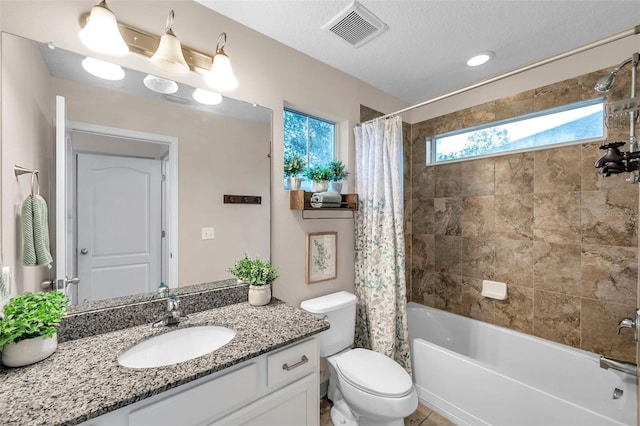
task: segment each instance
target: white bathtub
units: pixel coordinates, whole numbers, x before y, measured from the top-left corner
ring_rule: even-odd
[[[414,379],[419,398],[423,403],[460,425],[527,426],[573,426],[636,425],[636,392],[635,377],[609,369],[599,368],[599,356],[595,354],[411,302],[408,306],[408,319]],[[623,392],[621,397],[613,399],[616,388]]]

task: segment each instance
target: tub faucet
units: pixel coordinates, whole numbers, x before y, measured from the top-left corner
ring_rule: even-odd
[[[180,299],[176,296],[167,296],[167,309],[165,317],[153,324],[153,328],[175,325],[182,321],[186,320],[188,318],[186,316],[182,316],[179,307]]]
[[[600,367],[606,369],[610,368],[633,376],[637,376],[637,367],[635,364],[629,363],[614,359],[601,355],[600,358]]]

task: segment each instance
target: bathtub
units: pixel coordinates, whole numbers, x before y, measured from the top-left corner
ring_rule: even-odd
[[[527,426],[573,426],[636,425],[636,378],[620,372],[599,368],[599,355],[411,302],[407,306],[414,382],[420,401],[459,425]]]

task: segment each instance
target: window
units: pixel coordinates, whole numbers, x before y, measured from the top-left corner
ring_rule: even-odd
[[[291,110],[285,108],[284,113],[284,158],[296,153],[302,155],[306,160],[306,164],[310,167],[326,165],[335,158],[336,132],[336,123]],[[308,183],[303,178],[303,184]]]
[[[603,114],[605,98],[597,98],[510,119],[443,134],[427,139],[427,164],[489,155],[506,152],[604,138]]]

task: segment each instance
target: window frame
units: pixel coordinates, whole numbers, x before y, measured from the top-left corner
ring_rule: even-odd
[[[333,145],[332,149],[333,155],[333,160],[337,160],[337,141],[338,123],[331,120],[319,117],[315,115],[304,112],[288,107],[283,107],[283,127],[284,125],[284,117],[287,112],[300,115],[307,118],[306,152],[306,158],[305,158],[307,166],[309,165],[310,153],[310,129],[309,120],[312,119],[333,125]],[[284,150],[284,145],[286,142],[283,136],[283,152]]]
[[[494,121],[431,136],[426,138],[426,152],[425,161],[427,166],[432,166],[476,159],[493,157],[524,152],[546,149],[577,144],[582,144],[606,139],[607,135],[607,128],[604,123],[604,117],[607,100],[606,96],[601,96],[546,109],[505,119]],[[481,130],[495,128],[503,125],[540,117],[591,106],[600,104],[602,107],[602,136],[563,142],[540,145],[522,148],[488,153],[438,161],[436,158],[437,154],[436,149],[436,140],[440,138],[453,136],[465,133],[472,133]]]

